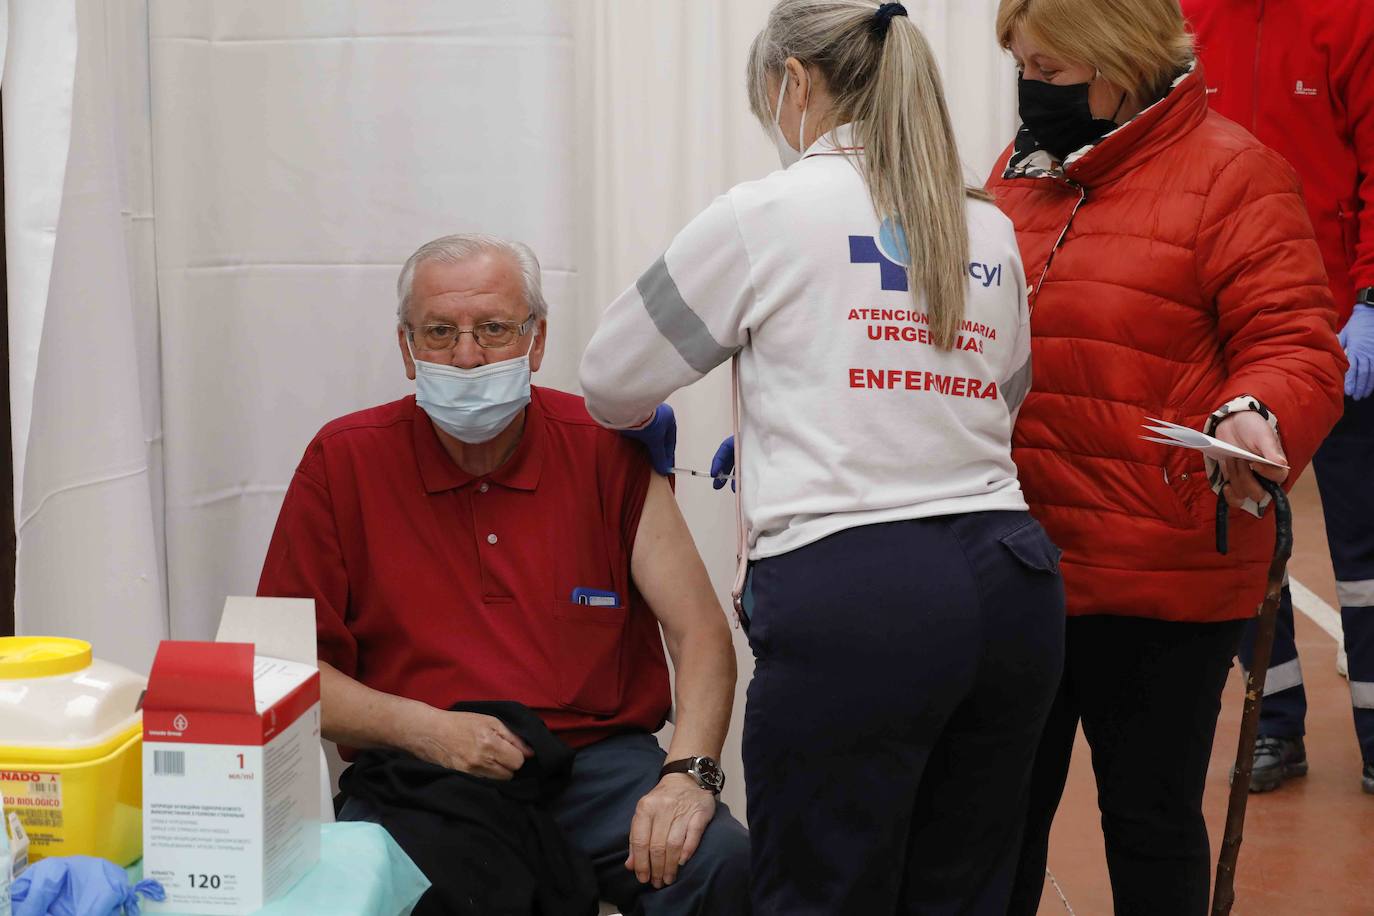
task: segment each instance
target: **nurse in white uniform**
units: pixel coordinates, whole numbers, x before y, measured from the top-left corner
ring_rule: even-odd
[[[662,399],[738,353],[741,384],[741,478],[753,602],[747,633],[756,659],[744,724],[744,766],[753,853],[753,904],[757,914],[1003,913],[1014,871],[1030,764],[1062,665],[1063,597],[1057,550],[1027,513],[1009,448],[1013,418],[1030,384],[1030,346],[1024,277],[1011,224],[981,192],[966,188],[934,57],[903,6],[856,0],[780,0],[751,50],[748,87],[753,111],[778,140],[785,169],[731,189],[686,226],[642,277],[610,306],[581,363],[581,380],[591,414],[610,428],[641,427]]]

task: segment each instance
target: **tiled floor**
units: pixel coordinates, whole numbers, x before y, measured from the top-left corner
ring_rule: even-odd
[[[1237,877],[1236,916],[1374,916],[1374,797],[1360,791],[1360,757],[1354,737],[1347,682],[1335,672],[1336,643],[1310,619],[1297,614],[1297,633],[1309,703],[1307,749],[1311,769],[1308,777],[1288,783],[1276,792],[1250,797]],[[1053,831],[1049,867],[1076,916],[1101,916],[1113,912],[1088,750],[1080,732],[1069,781]],[[1289,573],[1331,605],[1336,606],[1334,581],[1326,548],[1317,490],[1309,472],[1294,490],[1295,554]],[[1205,808],[1215,854],[1219,846],[1227,801],[1228,777],[1236,751],[1243,688],[1238,669],[1234,669],[1224,700],[1210,771]],[[1063,914],[1066,908],[1056,889],[1047,882],[1039,914]]]

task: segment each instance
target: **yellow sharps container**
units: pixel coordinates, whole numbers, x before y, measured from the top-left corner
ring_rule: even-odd
[[[141,856],[141,714],[137,708],[147,680],[124,668],[92,657],[91,644],[81,640],[53,637],[0,637],[0,792],[5,810],[17,812],[31,840],[30,861],[52,856],[85,855],[101,857],[126,867]]]

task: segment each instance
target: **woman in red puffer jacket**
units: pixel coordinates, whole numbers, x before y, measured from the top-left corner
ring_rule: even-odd
[[[1117,913],[1205,914],[1209,893],[1210,853],[1201,803],[1222,688],[1244,625],[1263,597],[1274,526],[1252,514],[1265,496],[1253,474],[1284,480],[1284,471],[1229,462],[1214,467],[1198,453],[1143,441],[1141,423],[1153,417],[1200,429],[1300,472],[1341,413],[1345,360],[1335,334],[1335,309],[1296,177],[1286,163],[1239,127],[1209,112],[1203,80],[1177,0],[1001,0],[997,35],[1019,66],[1022,128],[988,185],[1016,227],[1031,292],[1034,383],[1015,428],[1014,455],[1032,512],[1061,547],[1069,616],[1064,681],[1039,747],[1012,913],[1035,913],[1043,881],[1048,837],[1079,720],[1091,747]],[[1232,504],[1230,553],[1221,556],[1214,544],[1217,490]]]

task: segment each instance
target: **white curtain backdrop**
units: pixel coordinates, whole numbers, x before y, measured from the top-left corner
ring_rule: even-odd
[[[401,261],[424,240],[447,232],[481,230],[523,239],[539,252],[552,309],[549,354],[538,383],[573,389],[579,355],[603,307],[659,255],[674,233],[716,195],[777,166],[771,144],[747,111],[743,83],[746,50],[772,3],[767,0],[469,0],[431,3],[182,0],[9,0],[10,53],[4,79],[14,429],[21,528],[19,618],[21,630],[91,637],[101,656],[144,668],[160,636],[211,638],[225,594],[252,593],[283,492],[310,436],[331,418],[408,392],[394,340],[394,280]],[[991,38],[996,0],[946,0],[909,7],[946,66],[946,87],[971,179],[980,182],[1016,123],[1012,69]],[[677,494],[725,605],[734,552],[732,504],[703,481],[682,478]],[[726,371],[674,397],[680,420],[679,463],[704,468],[730,423]],[[751,658],[739,633],[741,700],[725,764],[736,777],[726,796],[741,809],[737,734]]]
[[[156,476],[158,370],[155,349],[145,341],[153,299],[147,146],[146,65],[112,50],[144,28],[133,5],[83,0],[73,3],[18,0],[11,4],[11,51],[5,91],[7,212],[9,234],[11,367],[18,536],[16,619],[19,631],[77,635],[91,640],[107,658],[145,670],[165,629],[165,602],[159,565],[160,489]],[[28,106],[12,109],[12,93],[23,85]],[[10,189],[21,189],[17,207]]]

